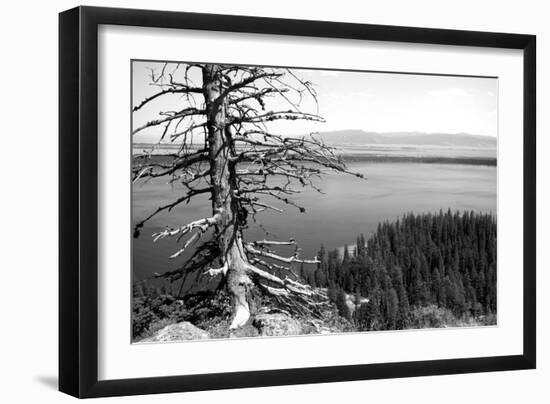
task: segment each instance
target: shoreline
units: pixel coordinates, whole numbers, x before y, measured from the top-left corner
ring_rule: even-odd
[[[412,163],[435,164],[450,164],[463,165],[482,166],[497,167],[497,157],[450,156],[411,156],[401,155],[371,154],[365,153],[357,154],[340,154],[345,163]],[[150,156],[155,159],[166,159],[174,155],[168,153],[164,153],[152,153]],[[137,159],[143,153],[134,151],[132,158]]]
[[[342,156],[347,163],[360,162],[385,163],[414,163],[437,164],[447,164],[470,165],[490,166],[495,167],[497,166],[497,157],[473,157],[461,156],[457,157],[437,156],[416,156],[382,155],[354,154],[343,154]]]

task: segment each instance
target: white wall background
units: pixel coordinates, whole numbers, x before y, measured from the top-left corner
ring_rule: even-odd
[[[0,401],[8,403],[30,402],[59,403],[70,402],[71,398],[56,391],[57,377],[57,13],[79,4],[75,1],[62,0],[55,3],[32,1],[7,2],[2,6],[0,81],[2,135],[1,142],[2,189],[0,201],[1,252],[0,325]],[[211,0],[207,2],[157,1],[111,1],[90,1],[88,5],[143,8],[325,20],[396,25],[526,33],[536,34],[538,38],[538,168],[538,369],[533,371],[507,372],[328,384],[119,398],[107,399],[111,402],[142,403],[175,403],[184,400],[188,403],[270,403],[310,401],[326,403],[348,400],[359,402],[457,403],[472,402],[514,403],[521,402],[545,403],[549,401],[550,362],[548,309],[550,305],[550,276],[545,269],[550,263],[549,234],[550,216],[542,207],[550,205],[549,160],[544,161],[550,142],[546,135],[550,129],[550,119],[546,113],[550,108],[550,26],[548,22],[549,9],[543,1],[486,1],[464,0],[451,2],[423,0],[409,1],[363,1],[341,0],[334,2],[283,0],[264,2],[256,0]]]

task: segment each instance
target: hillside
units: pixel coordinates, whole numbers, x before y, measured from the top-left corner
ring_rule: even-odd
[[[313,271],[306,271],[302,267],[298,276],[324,297],[318,304],[319,310],[315,315],[286,305],[272,296],[251,292],[254,303],[250,321],[242,329],[230,330],[231,304],[229,296],[223,289],[207,290],[182,295],[177,284],[156,288],[147,281],[136,282],[133,286],[132,314],[134,342],[147,342],[238,337],[314,334],[469,326],[496,325],[497,291],[496,219],[493,215],[470,212],[453,212],[449,211],[436,214],[408,214],[394,222],[381,222],[374,234],[367,239],[361,234],[358,238],[352,252],[327,251],[322,245],[316,255],[320,262]]]

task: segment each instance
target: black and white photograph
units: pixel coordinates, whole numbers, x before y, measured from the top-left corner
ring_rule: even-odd
[[[2,49],[4,73],[3,206],[2,375],[1,403],[71,404],[77,399],[109,399],[109,404],[199,403],[250,404],[333,403],[346,400],[388,404],[547,403],[550,378],[550,247],[550,157],[550,74],[550,26],[544,2],[461,1],[453,4],[434,0],[363,2],[345,0],[336,2],[221,0],[201,2],[94,0],[87,6],[73,1],[49,2],[5,2]]]
[[[169,61],[132,60],[131,64],[132,214],[132,342],[138,343],[228,338],[282,336],[497,326],[497,111],[498,78],[488,77],[412,74],[404,72],[349,71]]]

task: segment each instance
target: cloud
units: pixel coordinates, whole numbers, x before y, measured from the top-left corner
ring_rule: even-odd
[[[440,98],[447,98],[445,99],[454,98],[460,98],[471,97],[472,95],[471,93],[461,88],[452,87],[450,88],[429,91],[428,94],[433,97]]]
[[[321,70],[320,73],[321,76],[324,77],[338,77],[340,73],[339,71],[327,70]]]
[[[351,95],[354,96],[364,98],[369,98],[373,97],[373,94],[368,92],[355,92]]]
[[[340,101],[352,101],[355,99],[362,98],[360,99],[370,98],[374,96],[372,93],[366,92],[353,91],[351,92],[345,93],[341,93],[329,92],[325,94],[328,98]]]

